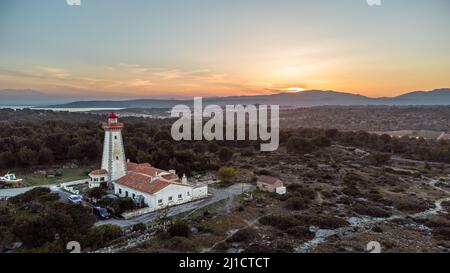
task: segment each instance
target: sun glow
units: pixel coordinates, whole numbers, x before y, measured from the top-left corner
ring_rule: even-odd
[[[284,91],[291,92],[289,93],[294,93],[299,92],[307,90],[306,89],[299,87],[291,87],[282,89]]]

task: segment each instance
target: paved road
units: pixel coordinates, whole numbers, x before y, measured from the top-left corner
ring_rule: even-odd
[[[212,193],[212,196],[208,198],[180,205],[175,207],[171,207],[167,215],[172,216],[189,211],[207,206],[212,204],[229,198],[233,196],[239,195],[244,192],[254,189],[254,185],[248,184],[239,184],[235,184],[227,188],[218,189],[209,187],[209,192]],[[118,219],[112,219],[100,221],[96,222],[96,226],[108,224],[112,224],[117,225],[123,228],[129,227],[139,223],[144,223],[149,222],[156,219],[158,215],[158,212],[152,212],[147,214],[130,219],[126,220]]]
[[[4,189],[0,189],[0,199],[13,197],[22,194],[31,190],[35,188],[41,187],[48,188],[52,191],[57,193],[60,195],[61,199],[63,202],[67,202],[67,199],[71,194],[64,191],[56,185],[52,184],[54,185],[47,185],[35,186],[19,188]]]

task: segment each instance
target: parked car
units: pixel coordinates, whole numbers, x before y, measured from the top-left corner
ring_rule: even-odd
[[[73,204],[81,204],[82,202],[82,197],[79,195],[71,195],[68,197],[68,201]]]
[[[93,213],[101,219],[108,219],[110,218],[110,214],[106,208],[100,207],[94,207],[93,209]]]

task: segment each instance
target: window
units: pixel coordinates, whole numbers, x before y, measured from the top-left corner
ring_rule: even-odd
[[[116,160],[119,160],[119,156],[116,156]]]
[[[101,182],[104,182],[106,180],[104,179],[106,178],[102,177],[100,179]]]
[[[178,197],[180,199],[182,199],[182,194],[179,194]]]
[[[117,137],[117,136],[114,136],[115,140],[119,139]]]
[[[172,201],[173,199],[172,195],[171,197],[170,195],[168,198],[168,201]]]
[[[133,192],[132,197],[134,200],[135,198],[135,194]]]
[[[161,204],[164,202],[162,201],[164,200],[160,199],[158,200],[158,204],[162,205]]]
[[[187,192],[187,196],[190,196],[190,192]]]
[[[122,192],[122,189],[119,188],[119,193],[121,196]]]
[[[128,197],[128,191],[125,192],[125,197]]]

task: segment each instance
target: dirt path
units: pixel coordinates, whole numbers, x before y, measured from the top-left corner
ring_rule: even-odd
[[[230,231],[227,237],[222,240],[218,241],[211,246],[210,248],[206,248],[201,251],[201,253],[208,253],[210,252],[218,245],[225,242],[235,234],[239,231],[242,230],[249,228],[253,226],[263,217],[268,216],[268,215],[263,215],[265,216],[261,216],[256,219],[252,221],[243,220],[245,221],[247,225],[246,226],[239,229],[234,230]],[[268,214],[270,215],[272,214]]]

